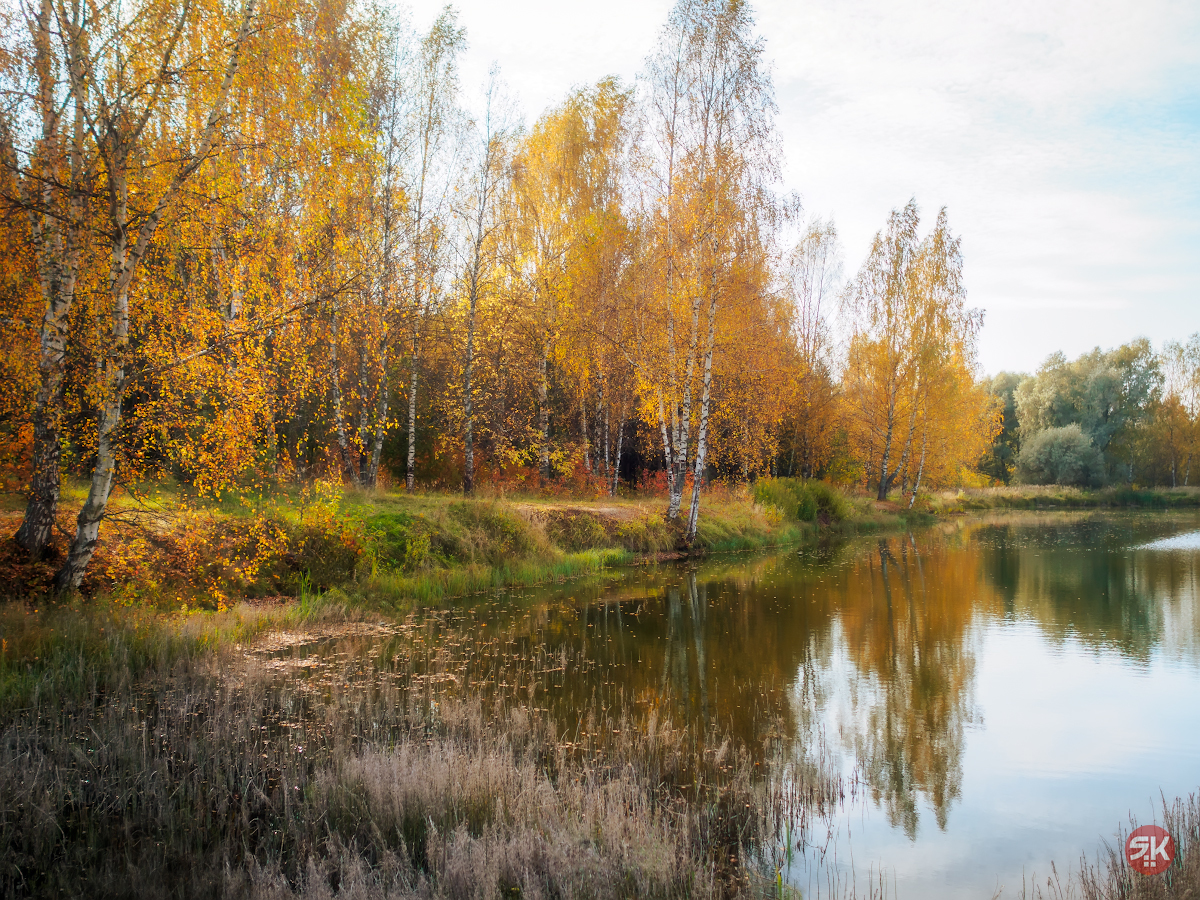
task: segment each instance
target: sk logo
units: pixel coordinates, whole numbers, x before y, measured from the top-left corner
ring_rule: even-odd
[[[1174,843],[1167,830],[1155,825],[1146,825],[1135,829],[1130,835],[1125,846],[1126,859],[1132,868],[1143,874],[1157,874],[1166,870],[1174,860],[1175,850]]]

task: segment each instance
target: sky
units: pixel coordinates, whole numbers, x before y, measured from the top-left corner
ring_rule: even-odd
[[[1157,345],[1200,331],[1200,3],[1162,0],[1079,0],[997,3],[992,0],[759,0],[753,7],[779,104],[777,123],[785,157],[781,190],[799,193],[809,213],[834,220],[842,241],[847,275],[856,271],[889,212],[915,197],[928,225],[945,205],[952,229],[962,236],[969,304],[986,311],[978,355],[983,372],[1032,371],[1054,350],[1072,357],[1095,346],[1112,347],[1144,335]],[[464,100],[478,95],[494,62],[529,123],[571,90],[612,74],[633,83],[673,4],[659,0],[612,0],[584,5],[540,0],[463,0],[455,5],[470,44],[460,66]],[[414,27],[426,29],[444,3],[416,0],[408,4]]]

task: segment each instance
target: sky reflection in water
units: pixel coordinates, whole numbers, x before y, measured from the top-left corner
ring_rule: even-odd
[[[838,894],[855,878],[861,888],[883,876],[892,897],[1019,896],[1022,878],[1044,880],[1053,859],[1062,870],[1095,853],[1131,813],[1151,821],[1162,793],[1170,799],[1200,788],[1200,669],[1200,518],[1190,514],[1039,515],[939,525],[917,533],[865,539],[812,552],[710,560],[700,565],[622,571],[602,580],[493,598],[461,613],[431,618],[424,641],[459,647],[465,680],[488,683],[489,673],[505,671],[503,690],[530,691],[564,723],[595,699],[603,706],[695,724],[709,723],[752,743],[767,720],[780,722],[797,755],[823,741],[844,771],[861,779],[860,797],[833,820],[833,833],[797,857],[787,875],[808,897]],[[498,659],[538,661],[517,673]]]

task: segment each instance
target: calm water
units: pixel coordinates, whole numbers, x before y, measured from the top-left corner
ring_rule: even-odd
[[[1200,519],[1193,515],[1135,515],[1008,517],[853,542],[815,552],[736,558],[689,566],[625,571],[610,579],[489,599],[462,613],[434,615],[356,647],[363,660],[445,655],[456,660],[437,677],[497,685],[551,709],[569,725],[576,710],[591,704],[712,725],[752,742],[766,720],[778,722],[797,755],[818,746],[860,786],[853,799],[794,861],[786,875],[810,897],[839,893],[850,884],[886,883],[888,895],[909,898],[1018,896],[1023,881],[1044,880],[1054,859],[1061,870],[1098,851],[1130,814],[1151,822],[1161,800],[1200,789]],[[298,646],[283,655],[303,660],[321,649]]]

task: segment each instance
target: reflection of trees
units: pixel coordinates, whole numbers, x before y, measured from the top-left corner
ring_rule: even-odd
[[[950,804],[960,795],[962,775],[961,759],[965,724],[971,720],[974,661],[969,628],[981,596],[988,597],[987,586],[980,579],[977,555],[961,551],[947,552],[944,542],[935,542],[920,549],[911,536],[902,539],[880,540],[872,552],[864,555],[847,571],[839,619],[846,652],[855,665],[856,681],[849,688],[851,728],[843,724],[844,738],[853,746],[876,801],[885,805],[890,821],[914,837],[918,826],[917,800],[923,796],[933,807],[939,827],[945,827]]]
[[[1049,524],[1021,520],[977,529],[974,542],[981,548],[989,576],[1006,599],[1006,612],[1035,620],[1045,634],[1060,640],[1069,635],[1089,646],[1110,649],[1143,661],[1156,647],[1164,647],[1168,652],[1200,659],[1196,609],[1200,583],[1197,554],[1134,550],[1171,527],[1169,518],[1143,517],[1067,517]]]
[[[1048,526],[1043,518],[982,526],[946,523],[921,534],[848,545],[841,552],[710,561],[694,569],[667,567],[508,600],[485,614],[488,628],[461,623],[437,640],[460,647],[463,676],[511,692],[528,692],[570,728],[584,709],[656,714],[659,722],[723,731],[754,748],[767,725],[781,724],[799,756],[812,748],[826,725],[837,722],[843,751],[854,754],[874,795],[894,823],[914,835],[923,799],[942,827],[961,788],[965,728],[972,718],[977,624],[989,618],[1032,618],[1050,635],[1072,634],[1087,642],[1145,656],[1153,646],[1178,644],[1199,657],[1195,611],[1200,574],[1197,555],[1152,554],[1124,549],[1162,533],[1145,535],[1127,523],[1063,520]]]

